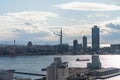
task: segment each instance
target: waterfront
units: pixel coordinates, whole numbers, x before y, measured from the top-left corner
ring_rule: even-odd
[[[61,57],[63,61],[68,62],[69,62],[69,67],[86,67],[86,63],[91,61],[91,56],[89,55],[45,55],[39,56],[35,55],[37,56],[24,56],[8,57],[0,57],[0,69],[15,69],[17,71],[24,72],[39,73],[45,74],[45,72],[43,72],[42,73],[41,68],[45,68],[53,62],[53,58],[57,56]],[[106,68],[109,67],[113,67],[120,68],[119,59],[120,61],[120,55],[100,55],[100,59],[102,63],[102,67]],[[21,75],[16,75],[19,77],[28,77],[26,78],[32,77],[32,79],[36,79],[40,77],[39,76],[35,76]],[[90,59],[90,61],[74,61],[78,58],[83,59]],[[118,80],[120,77],[120,76],[116,76],[118,77],[114,77],[106,80]]]

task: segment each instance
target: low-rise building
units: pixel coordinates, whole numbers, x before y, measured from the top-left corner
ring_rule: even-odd
[[[67,76],[68,78],[69,73],[67,72],[69,72],[68,69],[68,64],[66,62],[62,62],[60,57],[56,57],[55,56],[54,61],[51,65],[47,67],[47,80],[66,80]]]
[[[92,55],[92,62],[91,63],[87,63],[87,68],[98,69],[102,68],[101,67],[101,63],[99,57],[99,55]]]

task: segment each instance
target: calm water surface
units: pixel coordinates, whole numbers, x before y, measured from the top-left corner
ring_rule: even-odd
[[[87,63],[90,62],[91,62],[91,56],[89,55],[48,55],[44,56],[24,56],[8,57],[0,57],[0,69],[5,69],[3,70],[10,69],[15,69],[17,71],[24,72],[39,73],[46,74],[46,72],[42,72],[41,69],[41,68],[45,68],[53,62],[54,57],[58,57],[58,56],[62,58],[62,61],[69,62],[69,67],[86,67]],[[106,68],[109,67],[113,67],[120,68],[120,55],[100,55],[100,60],[102,64],[102,67]],[[20,75],[16,75],[14,76],[21,77],[28,77],[26,78],[32,77],[32,79],[36,79],[41,77],[36,76]],[[90,61],[86,61],[82,62],[83,61],[76,61],[78,62],[74,61],[77,59],[75,58],[86,59],[90,59]],[[107,79],[105,80],[120,80],[120,76],[116,76],[118,77],[115,77]]]

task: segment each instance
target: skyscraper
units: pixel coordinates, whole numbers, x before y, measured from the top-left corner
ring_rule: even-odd
[[[73,42],[73,50],[78,50],[78,42],[79,41],[75,40]]]
[[[87,48],[87,37],[85,36],[83,36],[83,50],[85,51]]]
[[[98,51],[100,43],[99,36],[99,28],[96,26],[95,25],[92,29],[92,49],[96,51],[97,49]]]

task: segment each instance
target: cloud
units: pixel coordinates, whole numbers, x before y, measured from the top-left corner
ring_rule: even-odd
[[[102,18],[106,19],[110,17],[111,16],[107,13],[102,13],[99,12],[95,13],[90,14],[92,15],[87,15],[88,18],[94,18],[94,17],[98,18]]]
[[[101,38],[101,42],[105,43],[105,42],[109,44],[119,44],[120,42],[120,36],[119,38],[120,32],[111,32],[110,34],[106,36],[107,35],[102,36]]]
[[[105,27],[107,28],[105,29],[109,29],[111,32],[115,32],[120,30],[120,17],[117,17],[117,18],[110,20],[99,23],[100,24],[101,24]]]
[[[25,11],[21,12],[9,13],[8,14],[1,16],[0,17],[0,38],[3,38],[0,40],[9,40],[20,39],[24,39],[24,38],[28,40],[29,39],[38,39],[40,37],[48,37],[51,33],[47,28],[48,25],[47,22],[48,21],[58,17],[58,15],[54,13],[50,12],[46,12],[32,11]],[[24,37],[25,36],[27,37]]]
[[[35,12],[27,11],[29,12],[25,11],[27,12],[23,12],[9,13],[5,15],[1,16],[0,17],[0,27],[1,33],[0,31],[0,36],[2,39],[0,40],[12,40],[16,39],[16,41],[27,41],[31,40],[35,41],[54,42],[59,41],[59,37],[53,34],[53,32],[59,32],[62,26],[63,29],[63,38],[65,43],[65,41],[69,42],[71,41],[72,43],[72,40],[77,39],[84,35],[90,35],[91,27],[94,25],[73,25],[69,26],[65,25],[63,27],[62,25],[59,27],[55,25],[53,26],[47,22],[49,22],[49,21],[53,20],[54,23],[54,20],[58,19],[59,15],[58,15],[54,13],[49,12],[45,12],[33,11]],[[8,36],[6,36],[2,35],[4,34]]]
[[[119,44],[120,42],[120,36],[119,38],[120,32],[120,17],[118,17],[116,18],[111,20],[105,21],[98,23],[100,24],[105,28],[101,29],[101,34],[102,32],[101,37],[101,42],[104,43],[105,42],[111,44],[109,43],[114,44]]]
[[[56,44],[59,43],[59,37],[53,34],[53,32],[59,32],[62,26],[63,32],[63,43],[73,43],[71,42],[75,39],[78,39],[80,43],[81,42],[83,41],[81,39],[83,35],[87,36],[89,38],[88,41],[88,43],[91,43],[91,28],[96,24],[100,29],[102,33],[102,36],[111,35],[110,33],[112,33],[112,28],[106,26],[106,24],[110,24],[108,23],[112,22],[112,24],[120,24],[120,18],[115,18],[117,19],[109,21],[102,23],[96,23],[86,24],[88,23],[82,24],[78,23],[80,24],[66,25],[70,23],[68,22],[67,24],[59,25],[61,26],[56,25],[57,24],[60,23],[56,21],[59,19],[63,20],[63,18],[57,14],[51,12],[47,12],[31,11],[27,11],[23,12],[9,13],[8,14],[0,16],[0,41],[13,41],[15,39],[17,41],[21,41],[26,42],[31,40],[32,41],[40,42],[41,44],[45,44],[51,42],[56,42]],[[104,16],[105,15],[99,14],[100,16]],[[51,25],[55,23],[57,23],[56,24],[54,25]],[[50,22],[51,20],[52,22],[52,23]]]
[[[120,24],[118,24],[108,23],[110,24],[106,24],[106,26],[113,29],[120,30]]]
[[[34,20],[38,21],[41,20],[45,20],[49,17],[53,17],[57,16],[57,14],[49,12],[45,12],[33,11],[23,11],[23,12],[9,13],[7,15],[15,18],[28,20],[32,20],[34,17]]]
[[[76,10],[89,11],[111,11],[120,10],[120,6],[115,5],[111,4],[95,3],[87,2],[69,2],[71,3],[66,3],[58,5],[55,5],[55,7],[58,7],[62,9],[69,10]]]

